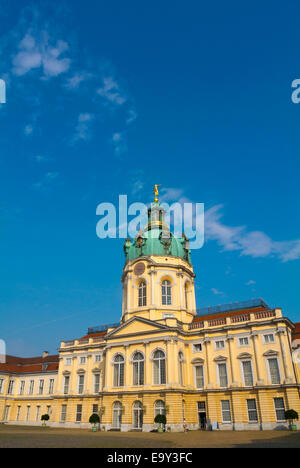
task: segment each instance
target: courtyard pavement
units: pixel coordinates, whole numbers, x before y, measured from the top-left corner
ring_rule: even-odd
[[[262,448],[300,448],[300,431],[220,431],[209,432],[197,431],[192,431],[185,433],[149,433],[129,432],[125,433],[115,432],[94,432],[84,429],[68,429],[5,425],[0,424],[0,448],[83,448],[207,448],[233,448],[237,447]]]

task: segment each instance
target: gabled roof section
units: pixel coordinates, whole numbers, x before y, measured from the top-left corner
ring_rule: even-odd
[[[133,334],[139,333],[138,334],[148,333],[152,331],[154,332],[167,330],[171,329],[168,326],[140,317],[135,316],[130,319],[122,324],[117,328],[112,331],[106,335],[106,339],[114,338],[119,336]]]

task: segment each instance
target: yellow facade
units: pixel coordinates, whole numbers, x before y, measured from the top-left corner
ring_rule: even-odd
[[[128,261],[123,269],[123,304],[120,324],[92,331],[82,339],[60,343],[58,371],[52,375],[43,373],[45,380],[55,379],[52,395],[47,392],[47,382],[44,394],[28,396],[27,390],[30,379],[41,380],[41,374],[27,375],[0,370],[0,379],[3,383],[0,393],[0,420],[8,423],[41,424],[36,416],[50,412],[50,425],[66,427],[87,427],[90,415],[96,411],[101,418],[101,430],[140,430],[149,431],[156,428],[154,420],[156,414],[165,412],[167,420],[166,430],[182,432],[184,418],[189,429],[209,428],[225,430],[264,429],[287,427],[283,411],[292,408],[300,414],[300,378],[299,365],[293,361],[291,348],[293,324],[283,316],[281,309],[270,309],[263,303],[238,307],[201,316],[197,315],[195,297],[195,275],[191,264],[182,258],[169,255],[147,255]],[[26,380],[24,396],[18,394],[21,380]],[[7,394],[10,380],[15,381],[13,394]]]

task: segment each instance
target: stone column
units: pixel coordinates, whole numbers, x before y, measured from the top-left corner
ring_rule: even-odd
[[[231,387],[235,387],[238,386],[238,382],[235,379],[234,370],[232,353],[232,349],[231,342],[233,341],[233,337],[229,336],[226,339],[228,343],[229,353],[229,357],[231,376]]]
[[[206,367],[207,380],[206,385],[208,388],[212,388],[213,387],[213,383],[211,381],[210,368],[209,353],[209,349],[210,339],[206,338],[202,341],[205,346]]]
[[[173,369],[172,364],[173,362],[171,358],[172,354],[172,348],[171,339],[167,339],[166,341],[165,339],[166,347],[166,351],[167,349],[166,356],[166,361],[167,359],[166,365],[167,363],[166,370],[166,382],[167,386],[170,386],[173,382]]]
[[[124,345],[125,351],[125,356],[124,375],[124,387],[127,387],[131,385],[131,376],[130,367],[131,365],[129,361],[129,345],[127,344]]]
[[[264,385],[264,381],[261,377],[260,369],[259,364],[257,352],[257,343],[258,335],[256,332],[252,332],[251,336],[253,343],[253,348],[255,360],[256,373],[257,379],[256,385],[261,386],[259,385]]]
[[[292,379],[290,375],[289,374],[288,366],[287,362],[287,358],[284,345],[283,338],[285,334],[285,330],[279,329],[276,333],[279,337],[280,346],[281,350],[281,354],[284,372],[284,376],[285,378],[284,383],[291,383],[292,381]]]
[[[145,347],[145,352],[144,371],[145,380],[144,383],[146,387],[147,387],[151,385],[151,367],[150,354],[149,341],[145,341],[144,343]]]

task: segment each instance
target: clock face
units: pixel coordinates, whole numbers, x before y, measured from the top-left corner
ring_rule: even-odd
[[[140,246],[143,242],[143,239],[144,238],[140,237],[137,239],[137,242]]]
[[[139,276],[143,274],[145,270],[145,264],[141,262],[139,263],[137,263],[134,268],[134,274],[137,276]]]

